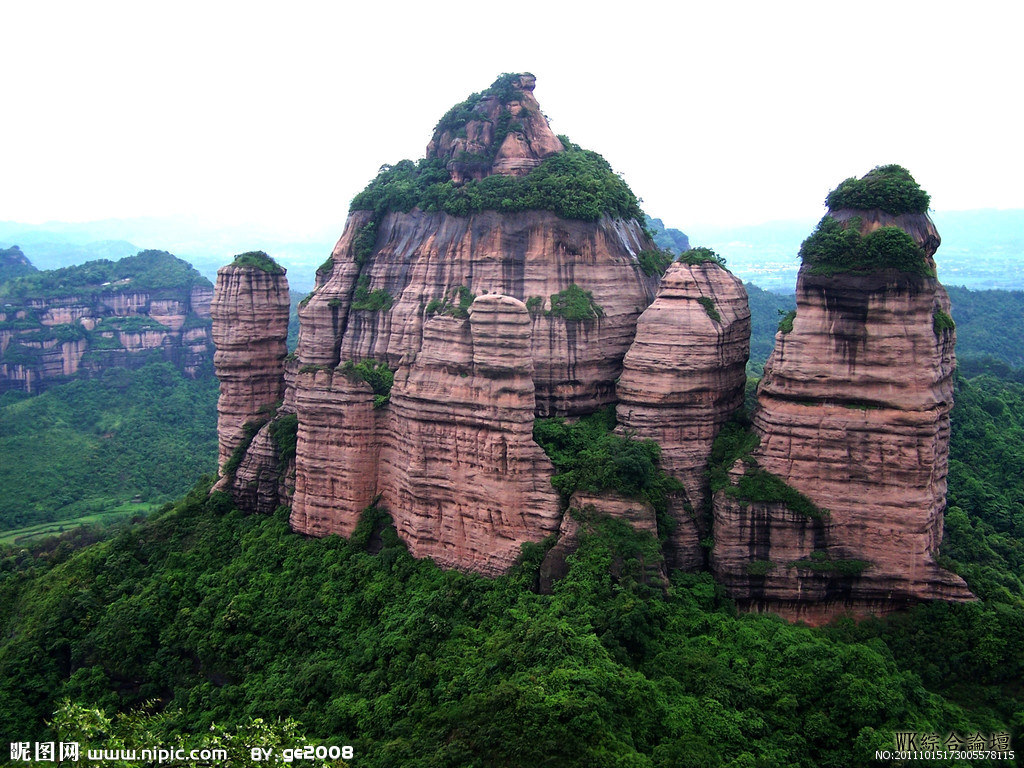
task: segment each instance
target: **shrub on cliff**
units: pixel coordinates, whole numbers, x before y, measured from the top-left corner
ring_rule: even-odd
[[[550,296],[551,309],[546,314],[575,322],[593,320],[604,316],[603,310],[594,300],[592,292],[583,289],[573,283],[564,290]]]
[[[726,267],[726,260],[712,249],[705,247],[695,247],[681,253],[677,260],[686,264],[697,265],[705,263],[714,263],[724,268]]]
[[[643,273],[649,276],[663,275],[674,258],[670,251],[659,249],[648,249],[640,251],[637,255],[637,261]]]
[[[559,472],[552,479],[552,485],[568,499],[576,490],[595,492],[612,490],[625,496],[645,499],[661,514],[667,510],[667,495],[682,488],[681,484],[660,470],[660,448],[654,440],[639,440],[614,434],[615,414],[613,408],[608,408],[570,423],[559,417],[534,420],[534,439],[545,451]]]
[[[249,266],[271,274],[284,274],[285,270],[265,252],[261,251],[252,251],[236,255],[231,265],[240,267]]]
[[[380,408],[386,405],[389,401],[395,373],[384,362],[373,359],[367,359],[359,362],[347,361],[340,366],[341,372],[351,379],[367,383],[371,388],[375,396],[373,408]]]
[[[930,267],[926,254],[911,236],[899,227],[891,226],[878,228],[865,236],[860,235],[858,218],[851,219],[844,224],[827,215],[822,219],[813,233],[802,243],[799,253],[803,264],[811,266],[811,274],[866,273],[888,269],[934,277],[934,270]]]
[[[909,172],[899,165],[877,166],[860,179],[848,178],[828,194],[825,203],[832,210],[847,209],[866,210],[879,209],[894,215],[909,213],[922,214],[927,212],[930,202],[930,197],[917,183]]]
[[[565,219],[595,221],[606,214],[614,218],[633,219],[643,224],[644,217],[636,197],[600,154],[583,149],[561,136],[567,151],[552,155],[523,178],[495,175],[456,186],[452,181],[442,159],[403,160],[393,166],[382,166],[379,175],[351,202],[350,211],[363,210],[375,211],[375,221],[387,211],[410,212],[415,206],[427,212],[442,211],[454,216],[465,216],[487,210],[509,213],[532,210],[548,210]]]

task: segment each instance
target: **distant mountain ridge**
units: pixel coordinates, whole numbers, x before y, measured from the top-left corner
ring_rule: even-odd
[[[36,267],[29,261],[17,246],[5,249],[0,249],[0,282],[30,274],[37,271]]]

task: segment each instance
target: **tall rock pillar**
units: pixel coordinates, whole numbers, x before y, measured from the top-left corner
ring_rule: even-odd
[[[262,252],[238,255],[233,263],[219,269],[214,296],[210,308],[213,323],[214,359],[216,374],[221,383],[218,410],[219,466],[221,470],[244,438],[244,423],[269,414],[284,395],[284,362],[290,310],[289,291],[284,269]]]
[[[749,355],[750,315],[744,284],[716,262],[709,251],[706,261],[694,263],[675,262],[664,276],[655,301],[640,315],[634,340],[625,357],[618,385],[617,419],[624,429],[638,437],[655,440],[661,447],[661,467],[685,485],[688,505],[674,498],[669,506],[677,525],[670,537],[672,566],[690,569],[703,567],[704,556],[699,541],[708,535],[700,519],[707,497],[706,469],[712,445],[721,427],[743,403],[746,376],[745,367]]]
[[[936,278],[933,256],[941,240],[926,212],[928,199],[905,170],[890,165],[844,183],[829,196],[830,212],[802,246],[795,318],[783,323],[759,387],[754,427],[760,441],[744,468],[739,461],[732,469],[733,481],[747,474],[747,487],[760,486],[755,499],[740,486],[716,496],[713,569],[740,603],[818,622],[840,613],[884,613],[923,599],[970,600],[972,596],[961,578],[939,568],[934,559],[942,537],[953,386],[955,336],[947,294]],[[765,501],[771,482],[756,471],[765,471],[783,480],[818,507],[811,515],[783,501]]]

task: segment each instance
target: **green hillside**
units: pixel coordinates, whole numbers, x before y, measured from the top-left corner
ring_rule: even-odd
[[[13,391],[0,398],[0,507],[0,534],[40,523],[65,523],[77,518],[116,511],[135,511],[181,497],[202,473],[216,471],[216,403],[218,384],[210,371],[194,380],[184,377],[172,364],[155,362],[134,371],[112,367],[95,379],[66,382],[32,398]]]
[[[286,508],[271,516],[241,515],[221,493],[207,497],[208,483],[146,523],[76,552],[60,547],[35,554],[7,549],[0,568],[0,718],[0,730],[48,739],[45,723],[64,699],[108,711],[145,705],[163,712],[157,739],[265,719],[294,718],[303,732],[326,744],[353,744],[359,766],[495,766],[866,765],[876,749],[893,748],[893,732],[1015,734],[1024,726],[1024,528],[1017,448],[1024,423],[1021,385],[978,379],[958,384],[945,563],[963,574],[983,602],[963,605],[930,604],[891,618],[810,630],[770,616],[739,615],[709,576],[676,574],[663,586],[648,575],[659,557],[655,540],[610,520],[589,520],[582,546],[552,596],[535,593],[541,547],[527,547],[515,573],[493,580],[443,570],[409,556],[382,512],[370,510],[352,539],[310,539],[289,532]]]

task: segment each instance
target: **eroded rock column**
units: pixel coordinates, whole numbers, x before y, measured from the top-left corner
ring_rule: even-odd
[[[714,262],[691,264],[676,262],[667,270],[656,298],[639,319],[635,338],[624,359],[623,372],[617,387],[618,398],[617,419],[622,428],[638,437],[655,440],[662,447],[661,468],[684,483],[687,499],[672,498],[670,511],[678,524],[670,540],[672,565],[691,569],[704,564],[699,541],[709,533],[696,523],[707,498],[706,466],[717,431],[744,402],[745,367],[749,354],[750,314],[745,290],[741,281]]]
[[[223,467],[243,438],[243,425],[274,406],[284,395],[284,362],[289,316],[289,291],[284,269],[270,262],[275,269],[271,272],[254,266],[229,265],[219,269],[214,295],[210,308],[213,324],[213,338],[216,348],[214,363],[220,386],[218,409],[219,466]]]

